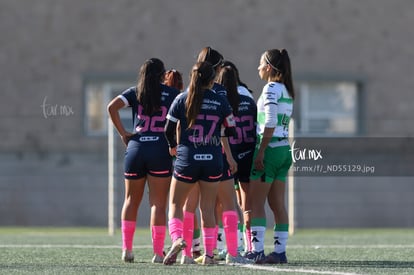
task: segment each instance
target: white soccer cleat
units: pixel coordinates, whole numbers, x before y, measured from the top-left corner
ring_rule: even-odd
[[[157,254],[155,254],[152,259],[152,263],[163,263],[164,257]]]
[[[134,255],[132,251],[124,250],[122,253],[121,259],[125,262],[131,263],[134,262]]]
[[[237,256],[234,257],[229,254],[226,255],[226,264],[233,265],[249,264],[253,264],[254,263],[253,260],[248,259],[243,257],[238,253]]]
[[[163,263],[166,265],[170,265],[176,262],[176,260],[177,254],[187,246],[185,241],[181,238],[179,238],[173,243],[171,248],[167,254],[164,258]]]
[[[193,258],[183,255],[182,255],[180,263],[183,264],[197,264],[197,263]]]

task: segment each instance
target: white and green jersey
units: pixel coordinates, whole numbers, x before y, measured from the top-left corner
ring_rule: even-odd
[[[264,87],[262,93],[257,102],[258,115],[257,128],[257,133],[261,139],[265,128],[275,128],[271,142],[269,144],[270,147],[283,146],[288,145],[288,139],[287,141],[289,123],[293,109],[293,100],[290,96],[284,84],[276,82],[268,82]]]

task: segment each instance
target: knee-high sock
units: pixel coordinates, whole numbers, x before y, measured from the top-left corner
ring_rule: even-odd
[[[152,238],[153,250],[154,254],[156,254],[160,256],[163,256],[163,252],[165,239],[166,231],[166,226],[152,226]]]
[[[231,256],[235,257],[237,256],[238,234],[238,216],[236,211],[224,211],[222,215],[222,219],[223,223],[226,242],[227,247],[227,251]]]
[[[241,222],[239,220],[238,223],[238,232],[237,230],[238,234],[237,236],[238,240],[238,251],[241,247],[242,249],[244,245],[244,228]]]
[[[182,251],[183,255],[190,257],[192,257],[191,251],[192,245],[194,226],[194,213],[184,211],[183,232],[183,237],[187,245],[185,249]]]
[[[286,250],[286,246],[288,238],[288,224],[276,224],[274,227],[274,252],[279,253],[285,252]]]
[[[264,241],[266,226],[266,218],[252,218],[251,222],[252,242],[252,251],[257,252],[263,251],[264,249]]]
[[[194,229],[193,233],[192,248],[192,252],[197,252],[201,251],[200,242],[201,230],[199,229]]]
[[[133,241],[136,225],[136,221],[121,220],[122,242],[122,250],[125,250],[132,251],[133,247]]]
[[[245,228],[245,244],[246,248],[245,246],[246,251],[252,251],[252,244],[251,239],[252,235],[251,232],[251,228]]]
[[[168,221],[169,231],[170,236],[172,241],[173,242],[179,238],[182,238],[183,234],[183,223],[180,219],[176,218],[173,218]]]
[[[203,235],[203,243],[205,251],[205,254],[210,257],[214,256],[213,255],[213,251],[215,247],[215,243],[217,238],[216,233],[216,229],[215,227],[211,228],[207,228],[203,227],[202,229]]]

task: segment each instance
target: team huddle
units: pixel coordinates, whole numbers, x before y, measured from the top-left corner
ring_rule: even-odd
[[[284,202],[286,177],[292,162],[288,137],[288,127],[293,108],[294,93],[289,55],[285,49],[273,49],[265,51],[260,58],[258,70],[260,78],[267,82],[256,104],[250,90],[240,79],[238,69],[232,62],[225,60],[217,50],[205,46],[200,52],[196,62],[191,69],[188,88],[183,91],[182,75],[176,70],[166,71],[163,62],[156,58],[149,59],[140,68],[137,85],[126,90],[108,104],[108,113],[126,148],[124,162],[125,198],[121,215],[122,245],[122,261],[134,262],[133,244],[137,215],[147,182],[151,212],[150,225],[154,255],[151,262],[169,265],[177,263],[177,255],[181,252],[180,264],[216,264],[218,260],[225,260],[226,264],[287,264],[286,247],[288,236],[288,217]],[[263,252],[266,227],[265,203],[267,199],[274,216],[274,250],[267,255]],[[130,106],[133,113],[134,133],[128,132],[120,120],[119,109]],[[172,244],[168,251],[164,251],[167,227]],[[200,225],[195,213],[198,207],[200,212]],[[201,254],[201,243],[204,250]]]

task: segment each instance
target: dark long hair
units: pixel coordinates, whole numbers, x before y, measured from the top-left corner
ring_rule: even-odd
[[[240,103],[240,97],[238,93],[237,86],[237,78],[235,70],[230,66],[224,66],[226,67],[222,67],[220,71],[216,82],[224,86],[227,92],[227,97],[235,115],[237,115],[239,103]]]
[[[213,67],[215,69],[220,65],[223,60],[223,56],[218,51],[213,49],[210,47],[206,47],[202,49],[198,55],[197,62],[202,62],[206,61],[210,63]]]
[[[288,53],[285,49],[271,49],[273,50],[268,50],[263,54],[265,61],[269,64],[272,69],[271,76],[276,78],[276,81],[284,84],[286,87],[290,96],[294,99],[295,94],[293,84],[290,59]]]
[[[190,128],[194,125],[202,104],[204,96],[204,90],[215,77],[215,71],[212,66],[209,62],[197,62],[192,68],[190,75],[190,81],[188,91],[188,95],[185,102],[186,110],[186,116],[188,123],[188,128]]]
[[[238,85],[241,86],[245,87],[250,93],[253,93],[253,91],[249,89],[249,87],[245,83],[241,81],[239,74],[239,72],[237,68],[234,63],[228,60],[224,60],[221,64],[222,67],[228,66],[232,67],[235,72],[237,80]]]
[[[155,112],[159,111],[161,104],[161,85],[162,79],[164,75],[165,70],[163,62],[159,59],[155,58],[151,58],[142,65],[140,69],[138,82],[136,92],[138,101],[143,107],[143,113],[147,115],[151,115]]]

